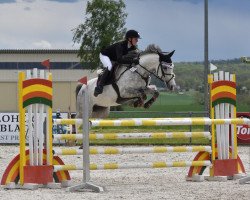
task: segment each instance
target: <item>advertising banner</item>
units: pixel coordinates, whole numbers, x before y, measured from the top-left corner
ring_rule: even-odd
[[[19,136],[18,138],[19,130],[19,113],[0,113],[0,143],[10,143],[12,144],[19,143]]]
[[[250,144],[250,127],[246,125],[238,125],[237,128],[237,135],[238,143],[241,144]],[[238,117],[250,118],[250,112],[238,112],[237,114],[237,118]]]
[[[19,143],[19,113],[0,113],[0,144],[15,144]],[[67,127],[66,127],[59,125],[57,126],[53,126],[53,134],[57,134],[58,132],[62,134],[67,132]],[[61,114],[61,118],[67,118],[69,114],[65,113],[59,113]],[[27,132],[26,133],[26,143],[28,140],[28,130],[26,127]],[[53,118],[56,118],[56,113],[53,113]],[[27,121],[27,115],[26,117],[26,123]]]

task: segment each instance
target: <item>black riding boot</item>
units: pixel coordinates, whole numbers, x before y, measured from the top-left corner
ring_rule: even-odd
[[[103,87],[106,81],[107,77],[108,77],[110,72],[109,72],[108,68],[106,68],[101,76],[97,82],[97,86],[95,87],[94,96],[96,97],[103,92]]]

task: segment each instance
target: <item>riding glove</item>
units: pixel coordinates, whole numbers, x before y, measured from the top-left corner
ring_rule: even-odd
[[[137,58],[133,58],[133,61],[132,62],[136,65],[140,64],[139,63],[139,59]]]

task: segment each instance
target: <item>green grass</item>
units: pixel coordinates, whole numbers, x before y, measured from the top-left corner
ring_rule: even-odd
[[[155,105],[189,105],[194,103],[193,92],[185,93],[186,94],[171,93],[161,92],[159,97],[155,103]]]
[[[237,104],[237,111],[240,112],[250,112],[250,106],[248,105],[241,105]]]
[[[189,91],[182,94],[165,92],[161,92],[158,98],[154,103],[149,109],[139,108],[135,108],[127,106],[122,106],[123,111],[134,111],[134,113],[125,114],[113,113],[110,114],[110,118],[133,117],[145,117],[144,115],[140,113],[136,113],[136,111],[143,112],[148,112],[150,113],[146,113],[147,117],[189,117],[188,111],[189,112],[205,112],[204,109],[204,105],[198,104],[195,99],[195,91]],[[239,104],[237,104],[237,111],[246,112],[250,110],[249,105]],[[188,114],[184,115],[184,114],[177,116],[177,114],[174,115],[173,113],[167,116],[166,113],[153,113],[155,112],[185,112]],[[204,116],[204,114],[200,113],[202,114],[196,115],[197,116]]]
[[[195,102],[194,96],[194,92],[188,92],[183,94],[173,93],[161,92],[158,98],[154,103],[151,108],[148,109],[148,111],[158,111],[173,112],[177,112],[196,111],[203,111],[203,107],[205,107],[201,105],[197,105]],[[130,107],[124,107],[126,111],[127,110],[144,110],[143,108],[139,108],[135,109]]]
[[[154,102],[153,107],[149,109],[151,109],[156,106],[163,106],[176,105],[174,106],[190,105],[195,104],[194,93],[192,90],[191,92],[187,92],[183,94],[174,93],[162,92],[160,94],[156,102]]]
[[[127,106],[123,106],[123,111],[135,111],[132,113],[112,113],[110,114],[110,118],[118,118],[135,117],[133,118],[145,117],[145,114],[137,113],[135,112],[148,112],[146,117],[189,117],[189,114],[185,114],[179,115],[172,113],[167,115],[166,112],[202,112],[204,111],[204,107],[203,105],[199,105],[195,103],[194,95],[193,91],[182,94],[174,93],[161,92],[160,95],[156,101],[149,109],[139,108],[135,108]],[[201,115],[195,115],[198,116],[203,116],[203,114],[199,114]],[[163,112],[164,113],[159,113],[159,112]],[[156,112],[158,113],[153,113]]]

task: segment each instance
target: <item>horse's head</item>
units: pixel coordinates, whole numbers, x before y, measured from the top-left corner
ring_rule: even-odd
[[[175,75],[173,71],[174,69],[174,65],[171,59],[172,55],[174,54],[175,50],[169,53],[166,53],[158,52],[159,58],[159,66],[157,70],[157,74],[166,84],[169,90],[173,91],[176,85],[175,80]]]
[[[175,74],[173,73],[174,65],[171,59],[171,58],[174,53],[174,51],[167,53],[162,52],[161,48],[158,46],[154,44],[149,44],[145,50],[146,51],[141,52],[140,57],[140,65],[145,71],[150,72],[150,75],[152,75],[156,77],[162,81],[166,83],[168,89],[173,90],[176,84],[175,83]]]

